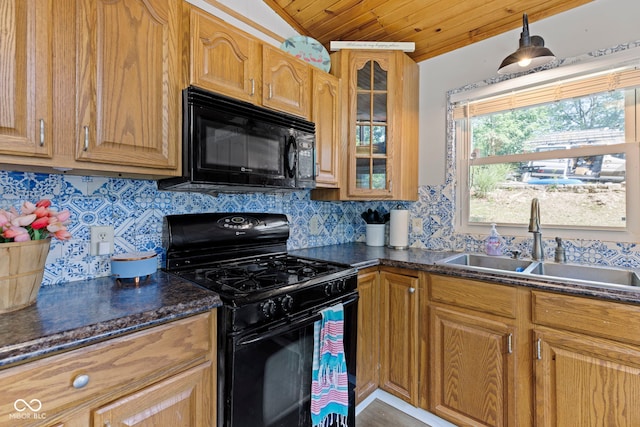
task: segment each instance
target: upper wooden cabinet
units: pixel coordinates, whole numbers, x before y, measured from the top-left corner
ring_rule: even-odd
[[[77,100],[76,159],[83,161],[167,169],[176,168],[180,135],[181,83],[180,27],[182,2],[173,0],[78,0],[77,5],[78,39],[76,64]]]
[[[320,189],[313,192],[313,198],[320,200],[371,200],[378,199],[401,200],[417,200],[418,174],[418,67],[408,56],[398,51],[367,51],[343,50],[332,54],[333,72],[345,82],[347,95],[346,131],[347,139],[341,154],[345,160],[339,190]]]
[[[49,157],[53,154],[52,121],[52,19],[53,0],[6,0],[1,3],[0,42],[0,122],[0,153],[28,156]]]
[[[310,107],[311,75],[310,66],[304,62],[281,50],[271,46],[263,45],[263,81],[262,102],[264,106],[307,118],[310,118]]]
[[[316,186],[321,187],[328,187],[335,188],[339,187],[340,169],[340,149],[343,134],[341,125],[342,111],[342,103],[341,80],[336,77],[314,68],[312,75],[313,90],[312,95],[312,113],[311,120],[316,124]]]
[[[311,74],[310,65],[279,49],[261,42],[256,38],[195,7],[191,7],[190,27],[190,49],[189,80],[191,84],[232,97],[309,119],[311,111]]]
[[[209,14],[192,6],[190,16],[190,52],[189,71],[191,84],[235,98],[257,104],[261,98],[262,81],[261,54],[261,45],[258,40],[213,17]]]

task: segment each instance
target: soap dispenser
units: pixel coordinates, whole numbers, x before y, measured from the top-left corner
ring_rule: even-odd
[[[499,256],[503,254],[502,251],[501,238],[496,228],[496,224],[492,224],[492,227],[489,235],[485,242],[486,246],[486,255]]]
[[[562,244],[562,240],[560,237],[556,237],[555,240],[557,244],[557,246],[555,250],[555,257],[554,261],[557,263],[566,263],[566,254],[565,249]]]

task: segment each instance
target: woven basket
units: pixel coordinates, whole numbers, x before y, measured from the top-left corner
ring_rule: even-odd
[[[0,313],[14,311],[29,306],[35,302],[42,280],[47,256],[50,246],[50,238],[24,242],[0,243]]]

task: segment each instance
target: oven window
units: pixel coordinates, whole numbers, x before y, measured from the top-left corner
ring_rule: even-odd
[[[279,176],[283,176],[283,161],[284,139],[282,128],[263,124],[250,119],[222,116],[217,118],[207,117],[200,117],[198,129],[200,133],[200,140],[205,142],[201,146],[201,169],[237,171],[243,168],[252,170],[253,172]]]
[[[232,426],[275,427],[306,426],[310,425],[310,399],[313,346],[313,322],[292,331],[280,333],[274,336],[247,343],[238,343],[234,357],[234,374],[232,396]]]

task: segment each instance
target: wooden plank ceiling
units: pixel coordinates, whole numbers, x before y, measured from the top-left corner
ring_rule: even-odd
[[[368,41],[415,42],[415,52],[407,54],[417,62],[457,49],[478,41],[518,28],[522,29],[522,14],[528,13],[531,35],[537,35],[533,22],[587,3],[592,0],[362,0],[264,0],[265,3],[300,33],[318,40],[329,50],[330,41]],[[517,37],[514,41],[514,52],[518,45]]]

